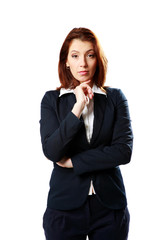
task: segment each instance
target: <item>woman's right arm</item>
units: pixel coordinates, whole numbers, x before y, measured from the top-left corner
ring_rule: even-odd
[[[65,156],[67,151],[70,146],[72,140],[77,133],[80,129],[83,123],[78,118],[74,113],[70,112],[68,114],[62,122],[59,122],[56,111],[54,107],[54,102],[56,102],[56,100],[53,92],[47,92],[43,98],[41,104],[41,112],[40,129],[42,145],[43,151],[45,156],[50,160],[54,162],[58,162],[59,161]],[[72,108],[76,109],[78,108],[74,107]]]
[[[55,162],[61,161],[65,157],[68,150],[71,146],[72,141],[75,136],[78,132],[83,124],[83,122],[79,119],[85,106],[87,100],[86,95],[91,99],[93,97],[93,93],[91,89],[88,84],[91,81],[88,81],[83,83],[76,87],[74,91],[76,98],[76,102],[71,112],[69,112],[65,119],[61,122],[59,122],[54,106],[53,101],[56,102],[56,100],[53,95],[53,92],[47,92],[43,98],[41,104],[41,112],[40,129],[43,151],[46,157],[52,161]]]

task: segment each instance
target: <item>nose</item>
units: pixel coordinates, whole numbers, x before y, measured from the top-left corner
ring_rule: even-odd
[[[82,56],[80,60],[80,67],[87,67],[87,61],[85,56]]]

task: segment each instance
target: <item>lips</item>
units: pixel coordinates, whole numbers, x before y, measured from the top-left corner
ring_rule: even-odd
[[[78,73],[83,76],[87,74],[88,74],[89,71],[82,71],[78,72]]]

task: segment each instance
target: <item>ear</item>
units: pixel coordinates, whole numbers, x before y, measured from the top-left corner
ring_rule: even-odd
[[[66,63],[66,67],[69,68],[69,64],[67,59]]]

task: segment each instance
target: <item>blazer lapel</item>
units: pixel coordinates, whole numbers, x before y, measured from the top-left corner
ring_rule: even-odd
[[[93,130],[93,134],[91,140],[91,144],[96,140],[99,134],[102,124],[104,117],[105,110],[106,106],[106,95],[98,94],[95,93],[94,96],[94,119]]]
[[[60,97],[58,97],[57,106],[56,105],[57,111],[57,115],[59,119],[60,123],[63,120],[72,109],[76,101],[75,95],[72,93],[68,94],[66,94]]]

